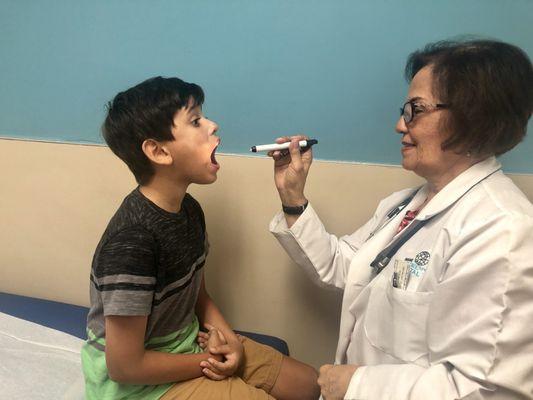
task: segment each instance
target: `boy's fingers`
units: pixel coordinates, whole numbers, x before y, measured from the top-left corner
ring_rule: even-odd
[[[225,337],[221,331],[217,330],[218,336],[220,340],[224,343],[227,343],[227,341]]]
[[[200,363],[201,368],[206,368],[210,370],[212,372],[217,375],[227,376],[228,374],[225,373],[225,370],[229,368],[224,366],[221,368],[219,368],[209,361],[217,361],[215,360],[211,358],[212,359],[205,360]]]
[[[211,365],[217,372],[222,373],[226,372],[232,369],[233,365],[232,366],[233,363],[227,361],[225,362],[220,362],[212,358],[209,358],[208,361]]]
[[[227,354],[231,352],[231,349],[229,345],[225,344],[222,345],[213,347],[209,349],[209,352],[213,354]]]
[[[202,373],[210,379],[213,380],[218,381],[222,380],[226,378],[226,376],[217,374],[212,371],[208,368],[203,368],[202,371]]]
[[[212,331],[212,330],[216,329],[213,325],[206,323],[204,325],[207,330],[208,328],[208,331]]]

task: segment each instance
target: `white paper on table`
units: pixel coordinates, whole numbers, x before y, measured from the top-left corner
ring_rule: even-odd
[[[84,341],[72,335],[2,313],[0,313],[0,399],[57,400],[76,400],[84,398],[84,381],[81,366],[80,351]]]

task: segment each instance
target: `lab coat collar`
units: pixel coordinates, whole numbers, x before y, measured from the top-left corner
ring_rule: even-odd
[[[441,191],[436,194],[433,198],[424,208],[417,217],[418,220],[425,220],[443,211],[454,203],[475,185],[493,173],[501,169],[501,165],[493,155],[475,164],[463,172],[446,185]],[[427,194],[429,186],[429,184],[425,184],[420,191],[419,195]]]

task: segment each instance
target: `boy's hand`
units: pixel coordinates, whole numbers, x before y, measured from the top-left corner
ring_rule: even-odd
[[[221,380],[227,377],[233,376],[242,363],[244,352],[244,348],[241,342],[245,339],[241,336],[236,336],[227,341],[223,335],[218,330],[206,324],[206,328],[210,329],[210,336],[212,336],[213,332],[217,332],[225,342],[223,343],[213,345],[207,341],[207,349],[212,356],[206,361],[202,361],[200,365],[203,369],[203,373],[209,378],[215,380]]]
[[[201,349],[205,351],[208,345],[208,341],[210,337],[210,333],[209,332],[199,331],[197,337],[197,341]],[[236,334],[236,335],[238,339],[241,343],[246,339],[245,337],[239,334]],[[225,339],[222,333],[220,331],[219,333],[221,336],[222,341],[225,343]]]
[[[206,347],[207,347],[207,343],[209,339],[209,333],[201,331],[198,332],[197,341],[201,349],[205,351]]]
[[[197,338],[197,341],[200,347],[201,348],[205,351],[209,337],[209,332],[199,331]],[[242,344],[246,339],[246,337],[236,333],[238,339]]]
[[[204,351],[213,348],[226,344],[226,341],[223,334],[215,328],[211,326],[205,325],[209,329],[208,333],[203,332],[199,332],[197,340]],[[206,361],[201,361],[200,366],[204,375],[213,380],[222,380],[227,377],[218,371],[209,369],[210,364]],[[209,352],[210,355],[209,360],[212,359],[219,362],[223,360],[223,356]],[[204,342],[202,344],[199,342]]]

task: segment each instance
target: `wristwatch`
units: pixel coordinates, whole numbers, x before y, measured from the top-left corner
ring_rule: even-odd
[[[284,213],[290,215],[300,215],[304,212],[307,207],[309,202],[307,201],[306,200],[305,204],[298,206],[286,206],[282,204],[282,208]]]

